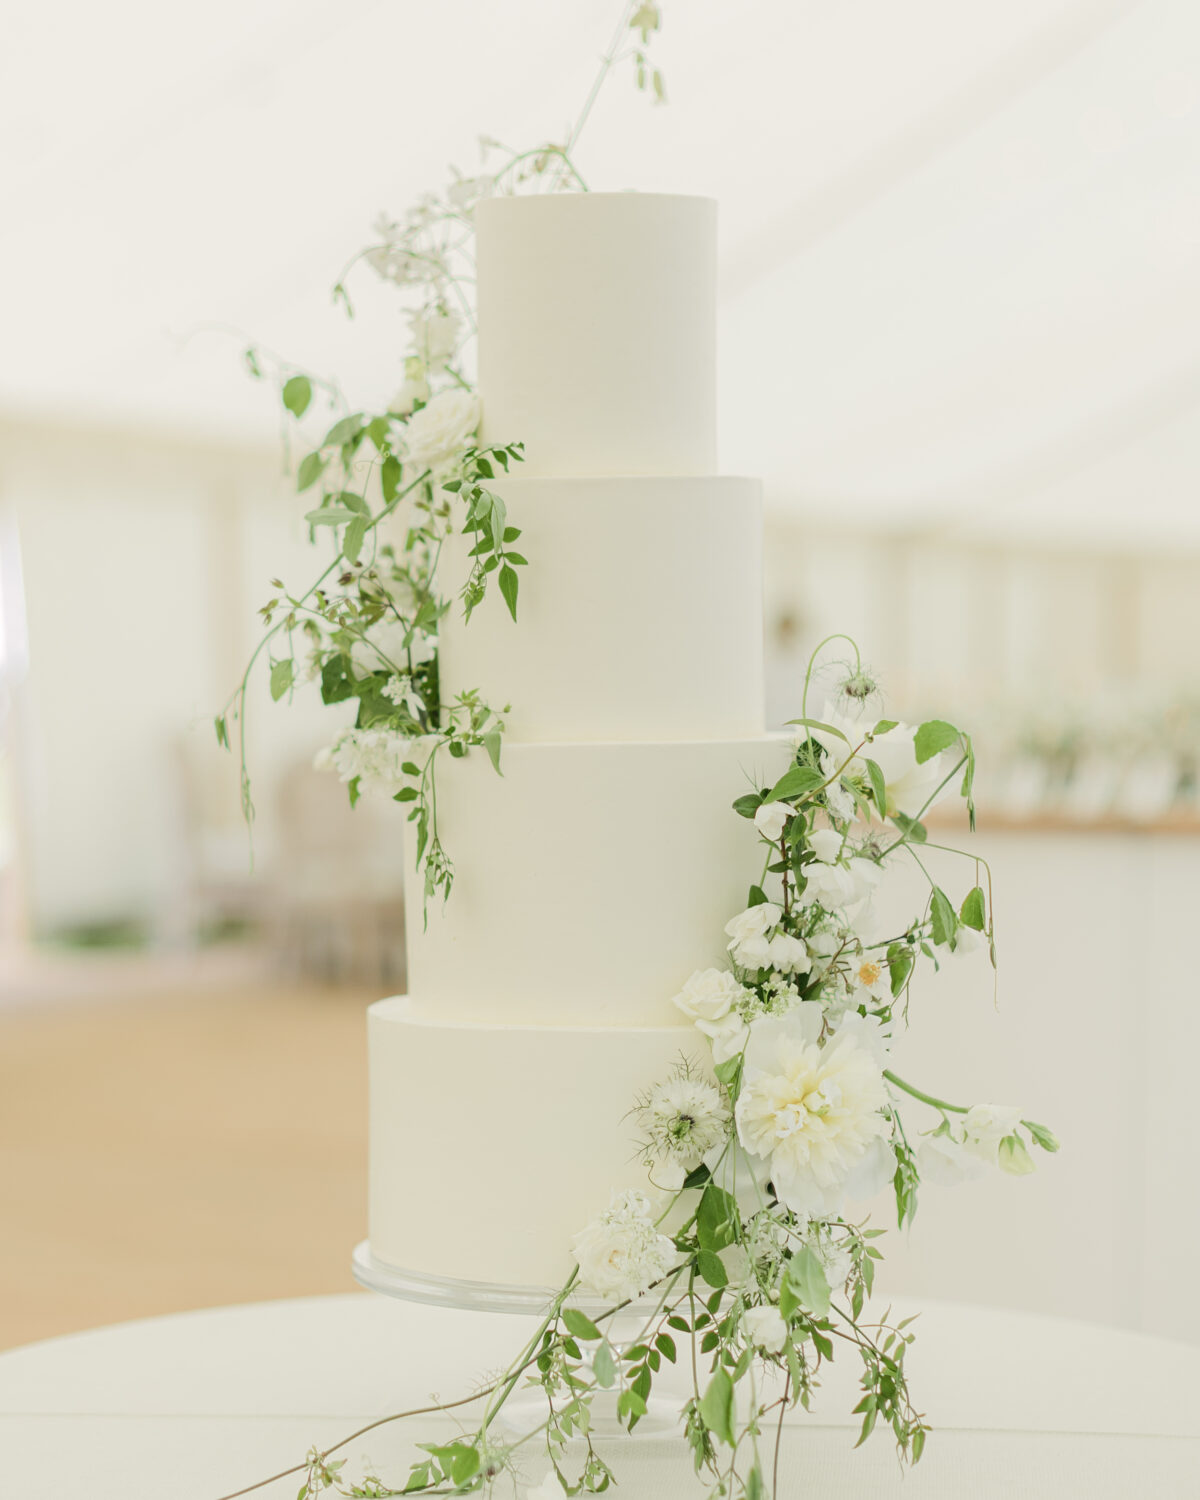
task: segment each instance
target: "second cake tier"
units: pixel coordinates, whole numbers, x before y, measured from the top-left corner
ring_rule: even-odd
[[[725,961],[724,924],[745,905],[749,885],[761,878],[761,846],[751,825],[732,811],[731,802],[753,785],[770,784],[785,768],[789,752],[782,736],[761,736],[737,740],[636,743],[505,745],[498,777],[482,750],[457,761],[440,757],[437,775],[438,832],[456,872],[449,903],[432,903],[424,921],[419,898],[408,903],[407,936],[410,991],[449,1020],[502,1020],[508,1024],[671,1026],[680,1018],[670,1001],[693,970]],[[411,870],[415,843],[409,824],[408,859]]]
[[[731,477],[633,477],[576,479],[515,477],[496,484],[521,535],[513,545],[530,563],[521,569],[517,623],[511,619],[495,585],[469,621],[454,607],[441,626],[441,674],[445,693],[478,688],[493,707],[509,703],[508,741],[682,739],[752,735],[762,728],[761,486],[757,480]],[[456,533],[446,542],[446,575],[466,578],[471,538]]]

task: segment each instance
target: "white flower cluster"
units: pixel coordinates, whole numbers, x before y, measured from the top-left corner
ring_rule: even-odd
[[[336,771],[341,781],[345,784],[357,779],[362,792],[391,797],[407,783],[408,779],[400,767],[413,753],[415,742],[389,729],[363,729],[348,727],[341,731],[330,746],[320,751],[314,759],[314,769]]]
[[[609,1206],[574,1237],[572,1250],[579,1268],[581,1285],[608,1300],[623,1301],[639,1297],[673,1268],[678,1257],[673,1241],[656,1228],[649,1199],[635,1189],[613,1194]]]
[[[925,1138],[918,1152],[918,1166],[923,1178],[944,1185],[952,1185],[979,1176],[987,1166],[998,1167],[1013,1175],[1024,1175],[1034,1170],[1034,1163],[1017,1132],[1022,1113],[1017,1107],[994,1104],[977,1104],[967,1111],[956,1127],[948,1121],[933,1134]]]
[[[735,965],[748,970],[770,968],[783,973],[807,973],[812,965],[804,942],[784,931],[777,931],[783,915],[781,907],[769,902],[762,902],[737,915],[726,926],[725,931],[731,940],[728,946]]]

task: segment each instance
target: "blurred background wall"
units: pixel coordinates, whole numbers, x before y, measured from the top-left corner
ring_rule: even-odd
[[[279,441],[277,398],[241,365],[249,342],[339,380],[351,404],[385,401],[402,376],[403,305],[363,267],[348,278],[356,318],[332,306],[328,290],[382,211],[398,212],[456,163],[474,172],[481,130],[520,144],[553,134],[577,109],[614,20],[609,0],[483,5],[214,3],[193,12],[123,0],[21,13],[0,52],[0,268],[0,1345],[144,1312],[349,1286],[348,1249],[363,1230],[365,1003],[403,985],[398,808],[362,803],[308,768],[340,720],[305,686],[283,707],[253,678],[247,734],[256,810],[252,871],[235,758],[217,749],[211,722],[240,677],[273,576],[303,585],[315,571]],[[809,648],[833,630],[856,636],[904,718],[945,713],[976,732],[981,754],[979,851],[995,864],[1002,972],[951,966],[931,984],[905,1051],[929,1085],[1017,1101],[1060,1131],[1067,1149],[1033,1178],[928,1193],[912,1235],[889,1252],[896,1288],[1109,1321],[1200,1340],[1200,1307],[1177,1296],[1200,1225],[1190,1099],[1200,997],[1186,948],[1200,886],[1200,388],[1195,353],[1200,325],[1200,15],[1189,0],[1012,0],[1007,4],[760,1],[668,3],[659,53],[672,102],[654,110],[619,77],[598,106],[580,160],[596,185],[711,194],[721,200],[721,448],[724,468],[766,477],[766,694],[773,723],[794,716]]]

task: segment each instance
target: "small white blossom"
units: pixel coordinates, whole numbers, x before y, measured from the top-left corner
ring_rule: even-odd
[[[787,1342],[787,1324],[776,1306],[768,1304],[746,1308],[742,1318],[743,1332],[748,1342],[768,1353],[781,1353]]]
[[[942,1185],[955,1185],[979,1176],[985,1169],[978,1155],[968,1150],[963,1143],[947,1132],[926,1137],[918,1148],[917,1165],[922,1180]]]
[[[405,417],[409,415],[417,404],[428,402],[431,392],[424,368],[419,359],[409,358],[406,362],[406,371],[405,380],[393,396],[388,406],[388,411],[396,416]]]
[[[409,465],[416,469],[430,469],[436,476],[450,469],[461,452],[473,442],[479,422],[479,401],[472,392],[456,388],[440,392],[411,417],[404,431],[404,454]]]
[[[638,1113],[648,1135],[648,1145],[656,1157],[677,1163],[687,1170],[694,1169],[711,1149],[725,1139],[730,1116],[721,1095],[715,1086],[702,1078],[683,1075],[668,1079],[652,1088],[639,1107]]]
[[[438,308],[431,311],[415,310],[408,313],[410,336],[415,357],[425,369],[432,371],[443,369],[455,353],[462,333],[462,320],[457,312]]]
[[[754,814],[754,822],[757,829],[764,838],[773,843],[778,842],[788,821],[793,815],[793,810],[788,804],[781,802],[763,803]]]
[[[728,946],[735,963],[744,968],[751,969],[762,967],[767,963],[767,938],[782,916],[781,908],[765,901],[744,911],[726,923],[725,931],[731,940]]]
[[[960,924],[955,933],[953,948],[954,957],[961,958],[969,957],[975,953],[988,948],[988,939],[986,933],[965,925]]]
[[[413,752],[413,741],[388,729],[362,729],[350,727],[341,731],[330,747],[318,753],[313,763],[316,769],[335,770],[343,784],[357,779],[361,791],[391,797],[406,784],[407,779],[401,767]]]
[[[1020,1110],[1016,1107],[986,1103],[973,1106],[963,1119],[964,1144],[966,1149],[990,1164],[997,1165],[1000,1142],[1016,1130],[1021,1118]]]
[[[785,933],[781,932],[771,938],[768,945],[768,956],[767,961],[770,967],[781,973],[808,973],[812,966],[806,945],[802,940]]]
[[[886,1003],[891,997],[890,971],[885,959],[877,953],[861,952],[850,959],[848,979],[853,992],[862,1004],[864,996],[878,1003]]]
[[[581,1284],[607,1300],[620,1301],[639,1297],[672,1269],[678,1257],[672,1240],[656,1230],[648,1197],[634,1189],[612,1194],[611,1205],[574,1236],[572,1252],[579,1267]]]
[[[844,837],[840,832],[834,829],[817,829],[810,834],[809,841],[818,860],[828,865],[836,862],[843,847]]]

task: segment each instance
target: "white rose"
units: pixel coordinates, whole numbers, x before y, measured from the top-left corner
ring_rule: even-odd
[[[622,1301],[639,1297],[673,1268],[678,1257],[672,1240],[658,1231],[653,1221],[651,1205],[645,1195],[633,1189],[613,1194],[609,1207],[573,1238],[573,1253],[580,1270],[581,1284],[607,1300]]]
[[[746,909],[726,923],[725,932],[732,940],[729,947],[750,938],[765,936],[777,925],[782,914],[779,907],[769,902],[764,902]]]
[[[806,946],[802,940],[781,932],[772,937],[768,945],[768,962],[770,967],[781,973],[808,973],[811,968],[811,961]]]
[[[472,392],[452,388],[437,395],[410,419],[405,429],[404,438],[405,455],[409,464],[418,469],[428,468],[437,474],[449,468],[462,450],[473,443],[480,416],[478,399]]]
[[[768,1353],[781,1353],[787,1341],[787,1324],[778,1309],[770,1304],[747,1308],[742,1317],[743,1330],[747,1341]]]
[[[738,1055],[743,1049],[749,1034],[749,1029],[745,1021],[734,1010],[716,1020],[696,1020],[696,1026],[710,1041],[714,1063],[722,1063]]]
[[[819,861],[832,865],[837,860],[843,844],[843,835],[835,829],[819,829],[812,832],[809,839],[810,844]]]
[[[711,968],[705,971],[694,971],[672,1003],[693,1021],[715,1021],[726,1015],[745,992],[731,972]]]
[[[787,823],[793,814],[793,810],[787,803],[775,802],[761,805],[754,814],[754,823],[760,834],[770,842],[777,842],[781,837]]]

